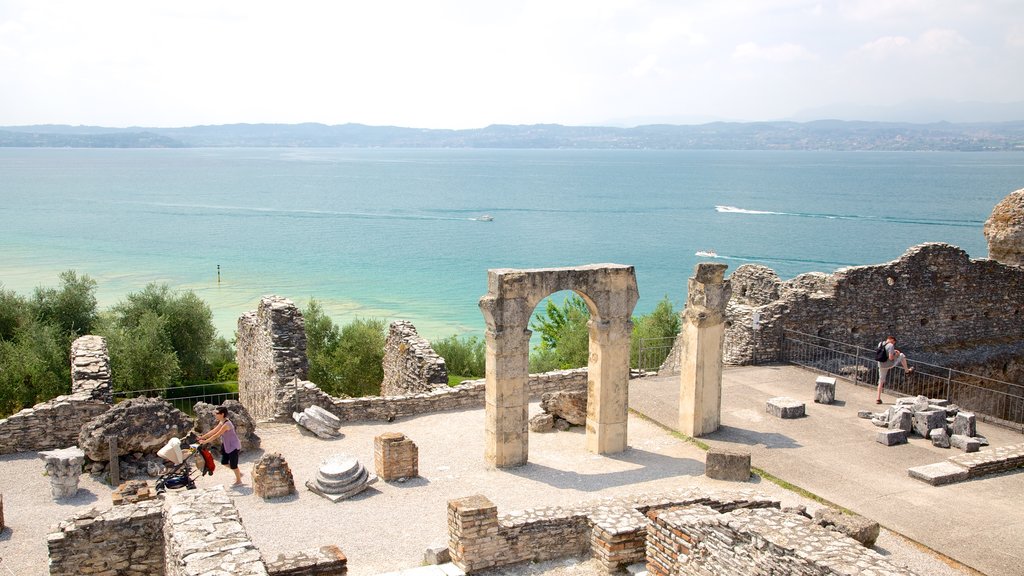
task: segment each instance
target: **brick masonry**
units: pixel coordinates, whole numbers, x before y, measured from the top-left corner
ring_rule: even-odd
[[[375,472],[384,481],[396,480],[402,478],[413,478],[418,476],[418,449],[415,443],[400,432],[390,432],[375,437],[374,446]]]
[[[164,574],[164,549],[162,500],[149,500],[142,502],[113,507],[101,513],[94,509],[59,523],[56,531],[48,535],[47,540],[51,576],[78,576],[84,574],[102,574],[106,576],[148,576]]]
[[[395,321],[390,324],[385,344],[382,366],[384,374],[381,386],[381,396],[404,396],[446,387],[448,382],[448,374],[444,359],[437,355],[428,341],[420,336],[411,322],[405,321]]]

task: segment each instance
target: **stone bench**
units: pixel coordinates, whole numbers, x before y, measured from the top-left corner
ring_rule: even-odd
[[[920,466],[908,469],[909,476],[935,486],[957,482],[1024,467],[1024,443],[995,448],[983,452],[965,453],[950,457],[946,461],[928,465]]]
[[[774,416],[784,419],[791,419],[805,417],[805,405],[804,403],[788,397],[775,397],[768,400],[766,406],[766,412]]]

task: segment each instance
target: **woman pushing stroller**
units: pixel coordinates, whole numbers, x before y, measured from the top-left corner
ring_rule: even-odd
[[[229,466],[235,474],[235,481],[233,486],[242,486],[242,474],[238,466],[238,462],[241,445],[233,424],[227,417],[228,412],[226,407],[220,406],[215,409],[215,416],[217,423],[212,430],[198,437],[199,443],[207,443],[222,437],[222,453],[221,464]]]

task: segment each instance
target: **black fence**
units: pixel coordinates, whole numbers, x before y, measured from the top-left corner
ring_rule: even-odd
[[[194,413],[194,405],[199,402],[204,402],[217,406],[229,399],[238,400],[237,383],[211,383],[188,385],[165,388],[125,391],[114,391],[115,401],[138,397],[163,398],[179,410],[190,415]]]

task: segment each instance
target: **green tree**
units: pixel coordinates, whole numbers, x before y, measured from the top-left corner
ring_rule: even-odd
[[[26,299],[12,291],[2,289],[2,285],[0,285],[0,341],[10,341],[14,339],[16,330],[27,323],[31,315],[30,305]]]
[[[60,288],[50,288],[36,287],[32,302],[37,316],[41,322],[55,326],[60,330],[78,336],[91,333],[98,314],[96,294],[97,283],[87,275],[78,276],[75,271],[69,270],[59,274]]]
[[[633,319],[633,327],[631,343],[631,365],[634,368],[655,369],[662,364],[670,351],[673,341],[680,329],[680,317],[673,304],[666,294],[651,313]],[[645,366],[639,366],[641,344],[646,344],[648,348],[644,355]]]
[[[15,330],[12,339],[0,341],[0,413],[9,414],[70,391],[70,367],[68,356],[70,341],[57,327],[36,321],[30,321]]]
[[[537,359],[532,361],[531,370],[535,367],[549,367],[553,363],[555,367],[550,369],[564,369],[582,367],[588,365],[589,349],[589,332],[588,323],[591,315],[585,300],[574,294],[564,300],[560,307],[549,299],[544,312],[536,313],[530,328],[541,335],[541,343],[533,349]]]
[[[432,344],[434,351],[440,356],[444,358],[449,375],[460,376],[470,378],[477,378],[485,376],[486,348],[485,341],[477,336],[466,336],[459,338],[456,334]]]
[[[213,345],[216,332],[209,306],[191,291],[174,292],[165,284],[159,285],[152,282],[143,291],[129,294],[112,309],[117,327],[127,334],[137,329],[148,314],[153,314],[163,319],[160,325],[165,332],[165,338],[158,341],[165,343],[176,356],[181,376],[188,381],[192,381],[213,378],[207,359]],[[151,320],[149,328],[153,325]]]
[[[325,314],[322,307],[315,299],[311,299],[303,313],[307,340],[308,378],[329,394],[355,397],[379,394],[383,375],[383,358],[386,335],[384,321],[375,319],[358,319],[340,328]]]
[[[112,330],[105,330],[108,348],[111,358],[111,367],[115,388],[119,390],[142,390],[171,387],[177,383],[181,375],[178,358],[172,347],[168,333],[168,322],[166,318],[152,311],[146,311],[133,320],[133,324],[128,326],[119,325]]]
[[[340,330],[324,312],[322,307],[316,300],[311,298],[303,313],[307,344],[308,378],[329,393],[335,393],[340,387],[338,368],[334,364],[333,357],[337,348],[340,335]]]

